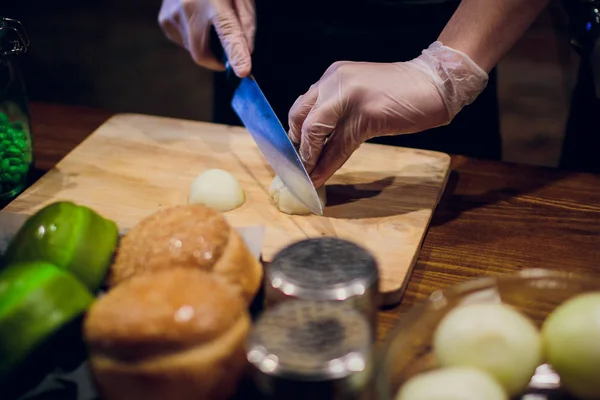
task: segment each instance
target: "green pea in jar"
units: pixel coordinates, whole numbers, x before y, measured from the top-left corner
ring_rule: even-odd
[[[26,51],[30,43],[20,22],[9,18],[0,17],[0,202],[10,201],[26,188],[33,165],[32,136],[29,109],[25,86],[17,65],[17,57]]]

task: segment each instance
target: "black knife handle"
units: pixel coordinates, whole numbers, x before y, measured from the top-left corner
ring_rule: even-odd
[[[227,81],[233,88],[237,88],[237,87],[241,80],[235,73],[233,69],[229,63],[227,57],[217,33],[214,27],[215,26],[211,26],[209,38],[210,46],[212,52],[217,60],[224,64],[225,68],[226,68],[225,72],[227,76]]]

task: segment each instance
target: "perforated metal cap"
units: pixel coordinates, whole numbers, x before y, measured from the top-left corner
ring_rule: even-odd
[[[304,240],[291,244],[276,254],[267,269],[267,278],[271,287],[289,296],[311,299],[332,300],[343,300],[350,297],[364,294],[370,287],[378,282],[378,274],[377,263],[374,257],[370,252],[358,245],[349,241],[335,237],[318,237]]]

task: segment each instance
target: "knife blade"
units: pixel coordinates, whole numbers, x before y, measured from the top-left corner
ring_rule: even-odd
[[[226,68],[227,78],[228,83],[232,85],[233,93],[231,104],[233,109],[253,138],[265,159],[290,192],[314,214],[323,216],[323,209],[315,188],[295,148],[282,125],[252,74],[242,79],[236,76],[228,62],[217,35],[213,28],[211,35],[211,46],[215,56],[222,60]]]

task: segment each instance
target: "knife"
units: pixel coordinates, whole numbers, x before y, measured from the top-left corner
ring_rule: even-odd
[[[261,152],[275,173],[279,177],[290,192],[314,214],[323,216],[323,209],[315,188],[295,148],[252,74],[242,79],[238,78],[229,64],[216,32],[213,27],[210,37],[212,50],[216,57],[222,60],[226,68],[227,82],[233,87],[233,95],[231,103],[233,109],[253,138]]]

